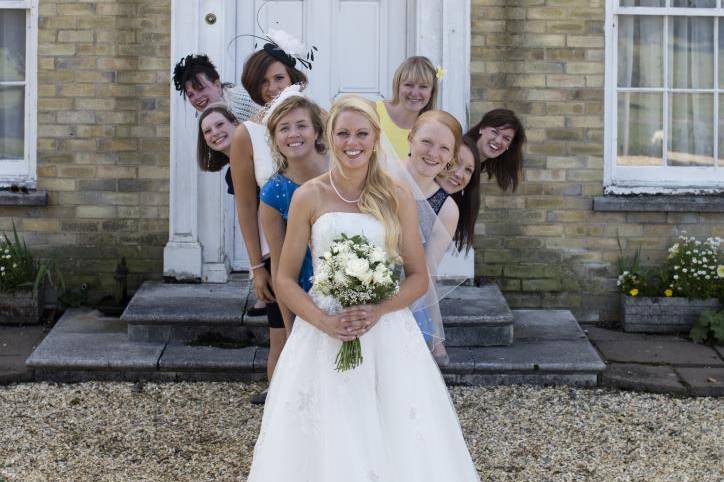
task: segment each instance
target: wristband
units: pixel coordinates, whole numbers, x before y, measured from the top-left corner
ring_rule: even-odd
[[[254,265],[250,267],[250,271],[253,271],[257,269],[261,268],[265,266],[265,262],[261,262],[261,263]]]

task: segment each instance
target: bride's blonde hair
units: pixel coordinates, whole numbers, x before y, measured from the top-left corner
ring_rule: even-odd
[[[331,165],[339,170],[340,164],[333,141],[333,132],[337,118],[342,112],[353,111],[363,115],[370,123],[375,136],[375,147],[368,164],[367,176],[358,206],[361,212],[370,214],[383,223],[385,231],[385,248],[391,256],[398,256],[398,246],[400,235],[397,192],[398,184],[381,166],[379,157],[381,133],[380,121],[373,103],[357,95],[344,95],[335,100],[331,108],[325,130],[325,136],[327,144],[330,148],[330,155]]]

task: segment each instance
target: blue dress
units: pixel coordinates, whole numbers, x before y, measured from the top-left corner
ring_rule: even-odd
[[[280,213],[285,221],[288,221],[289,209],[293,193],[300,186],[279,172],[271,176],[261,190],[260,200]],[[310,290],[312,283],[313,267],[311,253],[308,247],[300,270],[299,279],[299,285],[306,291]]]

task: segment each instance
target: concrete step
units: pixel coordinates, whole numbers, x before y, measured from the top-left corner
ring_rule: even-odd
[[[153,281],[145,282],[135,295],[120,318],[128,324],[128,339],[132,342],[190,342],[203,335],[214,334],[237,340],[249,340],[260,346],[268,343],[268,332],[265,318],[248,318],[245,314],[246,308],[254,304],[254,295],[250,291],[251,285],[248,280],[237,280],[222,284],[167,284]],[[513,316],[497,285],[491,284],[480,287],[458,286],[441,301],[441,307],[448,346],[457,347],[510,345],[513,340]]]
[[[191,346],[178,342],[129,342],[126,321],[104,317],[100,313],[81,310],[68,310],[26,362],[34,371],[36,380],[63,381],[106,380],[151,381],[172,380],[258,380],[265,377],[267,349],[255,346],[230,349],[207,346]],[[579,386],[592,386],[596,384],[598,373],[605,367],[570,312],[549,310],[513,311],[515,329],[517,334],[516,342],[512,346],[481,348],[448,347],[451,363],[442,369],[447,383],[470,385],[514,384],[559,384]]]
[[[448,347],[472,347],[505,346],[512,344],[513,340],[513,315],[504,297],[496,284],[488,284],[480,287],[472,286],[459,286],[450,293],[446,295],[440,303],[440,307],[444,325],[445,337],[445,342]]]

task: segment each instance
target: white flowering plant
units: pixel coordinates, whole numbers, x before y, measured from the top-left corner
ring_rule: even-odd
[[[60,287],[63,291],[65,287],[63,278],[56,268],[53,260],[36,261],[22,238],[18,235],[16,227],[13,222],[12,238],[5,234],[0,237],[0,292],[9,292],[25,286],[31,287],[36,291],[44,280],[48,280],[53,287]]]
[[[399,289],[399,281],[394,262],[385,250],[371,243],[363,235],[348,236],[342,232],[340,237],[334,240],[327,251],[322,255],[313,279],[312,293],[333,297],[343,308],[366,304],[376,304],[397,293]],[[343,342],[336,359],[336,370],[343,371],[356,368],[363,360],[359,339]]]
[[[671,290],[673,295],[695,299],[722,298],[724,294],[724,266],[720,252],[721,239],[717,237],[709,237],[705,241],[701,241],[683,232],[679,237],[677,242],[669,248],[665,265],[668,281],[667,288]]]

